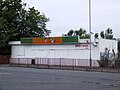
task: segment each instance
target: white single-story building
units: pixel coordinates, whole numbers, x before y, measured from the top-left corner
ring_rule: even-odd
[[[92,66],[97,67],[99,66],[98,62],[101,58],[102,53],[105,53],[107,49],[108,51],[109,49],[109,53],[113,54],[113,51],[116,55],[117,53],[117,42],[116,40],[100,39],[94,39],[96,40],[90,43],[90,41],[89,39],[79,39],[79,37],[48,37],[46,38],[22,38],[21,41],[12,41],[8,43],[11,45],[11,57],[10,61],[11,63],[28,64],[39,64],[48,65],[46,64],[53,65],[64,65],[69,66],[73,65],[78,66],[89,66],[90,64],[90,50],[91,52]],[[90,49],[90,45],[91,43],[91,51]]]

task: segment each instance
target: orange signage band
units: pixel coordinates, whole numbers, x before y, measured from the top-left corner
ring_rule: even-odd
[[[48,37],[46,38],[33,38],[33,44],[62,44],[62,37]]]

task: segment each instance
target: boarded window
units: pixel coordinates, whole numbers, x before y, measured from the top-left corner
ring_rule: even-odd
[[[25,51],[23,46],[18,46],[17,51],[17,56],[25,56]]]

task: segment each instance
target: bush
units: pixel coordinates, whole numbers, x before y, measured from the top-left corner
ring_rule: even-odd
[[[99,66],[103,68],[106,67],[108,67],[108,65],[110,61],[108,60],[103,60],[105,59],[102,60],[98,60]]]
[[[115,62],[115,66],[118,68],[120,68],[120,59],[116,59]]]

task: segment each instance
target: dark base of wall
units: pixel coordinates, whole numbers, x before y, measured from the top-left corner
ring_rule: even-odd
[[[9,64],[10,55],[0,55],[0,64]]]

